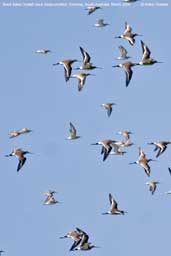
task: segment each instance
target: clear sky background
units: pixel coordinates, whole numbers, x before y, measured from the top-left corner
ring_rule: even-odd
[[[141,167],[128,164],[138,159],[138,146],[142,147],[150,158],[155,158],[152,146],[147,145],[148,142],[159,140],[171,140],[170,103],[171,88],[170,69],[170,7],[157,7],[154,0],[145,0],[154,3],[153,7],[141,7],[142,0],[127,7],[105,7],[88,16],[85,7],[27,7],[0,7],[0,71],[1,75],[0,108],[1,123],[0,192],[1,207],[0,220],[0,247],[8,256],[53,255],[77,255],[85,254],[97,256],[112,255],[157,255],[170,255],[170,236],[171,196],[160,195],[171,188],[171,177],[167,169],[171,164],[171,145],[157,161],[151,163],[151,177],[148,178]],[[51,65],[60,60],[71,58],[83,60],[78,46],[85,48],[91,54],[93,64],[103,68],[91,71],[95,76],[88,77],[83,90],[78,92],[76,79],[70,79],[66,84],[62,66]],[[140,43],[141,38],[148,45],[154,58],[165,63],[146,67],[134,67],[132,79],[128,88],[125,87],[125,75],[123,69],[115,69],[111,66],[121,63],[115,59],[119,55],[118,46],[122,45],[127,48],[131,62],[141,61],[142,51]],[[111,156],[103,163],[99,147],[89,145],[102,139],[119,139],[123,137],[115,134],[122,129],[127,129],[133,132],[132,139],[135,145],[129,148],[124,156]],[[101,248],[86,252],[69,252],[72,241],[58,238],[79,226],[89,234],[91,242]],[[18,163],[16,158],[5,158],[4,155],[8,154],[16,146],[35,153],[27,156],[27,161],[19,173],[15,172]],[[127,41],[113,38],[123,32],[125,20],[131,25],[134,31],[144,36],[136,38],[135,46],[130,46]],[[109,209],[108,195],[110,192],[117,200],[119,208],[129,212],[124,216],[101,215]],[[43,206],[43,192],[52,189],[57,190],[56,198],[62,203],[52,206]],[[7,138],[9,131],[24,127],[33,129],[32,133],[12,139]],[[74,141],[65,140],[69,134],[69,122],[74,123],[81,138]],[[117,103],[109,119],[105,110],[101,108],[100,104],[111,101]],[[160,182],[156,192],[152,197],[145,183],[154,179]],[[111,25],[98,30],[93,25],[98,18],[102,18]],[[34,54],[34,50],[48,48],[52,53],[45,55]],[[72,67],[77,67],[82,63],[75,63]]]

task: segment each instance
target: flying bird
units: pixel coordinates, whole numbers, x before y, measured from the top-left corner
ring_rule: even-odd
[[[81,47],[80,46],[80,50],[83,58],[83,65],[78,68],[74,68],[77,70],[91,70],[96,68],[100,68],[95,66],[90,62],[91,60],[91,58],[89,54],[86,50]]]
[[[113,147],[113,149],[110,153],[110,155],[123,155],[127,152],[121,150],[120,146],[116,144],[118,143],[116,142]]]
[[[51,50],[47,49],[39,49],[41,50],[36,50],[35,53],[43,54],[47,54],[51,52]]]
[[[33,131],[27,128],[23,128],[20,130],[11,131],[9,134],[11,136],[8,138],[12,138],[17,137],[22,134],[26,134],[31,132]]]
[[[152,196],[156,190],[157,186],[158,183],[159,185],[159,182],[157,181],[152,181],[150,182],[146,182],[146,185],[150,186],[149,187],[149,191],[151,191]]]
[[[157,158],[162,154],[164,153],[167,148],[167,145],[170,144],[171,144],[171,142],[167,141],[156,141],[158,142],[152,142],[147,144],[150,145],[154,145],[155,146],[154,151],[155,151],[159,150],[158,151],[156,155],[156,159]]]
[[[44,205],[53,205],[57,203],[59,203],[54,197],[54,193],[55,195],[56,191],[51,191],[51,190],[47,192],[42,193],[46,196],[46,199],[44,201]]]
[[[101,7],[99,6],[89,6],[84,10],[88,10],[88,15],[92,14],[94,12],[99,9],[101,9]]]
[[[104,19],[98,19],[94,25],[95,27],[100,28],[104,27],[110,24],[104,22]]]
[[[126,78],[126,86],[127,88],[131,80],[133,74],[132,67],[137,66],[135,65],[139,65],[138,63],[134,63],[127,61],[129,62],[127,62],[117,65],[112,66],[112,67],[116,67],[123,68],[124,72],[125,70]]]
[[[70,140],[72,140],[80,138],[81,137],[77,135],[77,131],[74,125],[70,122],[70,131],[69,129],[70,134],[68,138]]]
[[[31,153],[29,151],[25,151],[20,148],[16,148],[18,149],[14,149],[9,155],[6,155],[6,157],[12,156],[16,156],[18,158],[19,162],[17,168],[17,172],[21,169],[24,164],[25,164],[26,160],[25,154]]]
[[[151,169],[149,165],[150,160],[151,161],[156,161],[152,159],[147,159],[146,155],[142,149],[140,147],[139,149],[139,157],[137,161],[130,163],[131,164],[137,164],[141,166],[144,170],[147,176],[150,176]]]
[[[116,58],[119,60],[125,60],[129,58],[131,58],[126,54],[128,54],[127,50],[122,46],[120,45],[118,48],[121,54],[119,57]]]
[[[89,237],[87,233],[79,228],[76,228],[76,229],[79,233],[81,235],[81,239],[77,246],[72,245],[74,246],[70,248],[73,250],[81,250],[85,251],[90,250],[93,248],[99,248],[88,241],[89,239]]]
[[[70,250],[71,251],[73,251],[78,245],[81,241],[82,237],[82,233],[81,235],[80,232],[78,230],[74,230],[74,231],[69,232],[64,236],[59,238],[62,238],[60,239],[67,238],[72,238],[70,239],[74,240],[74,242],[71,247]]]
[[[141,40],[141,45],[143,53],[142,60],[138,63],[141,65],[152,65],[156,63],[163,63],[161,62],[160,62],[150,57],[151,53],[151,52],[147,45]]]
[[[128,212],[118,209],[118,204],[115,200],[111,194],[110,192],[109,195],[110,208],[107,212],[103,213],[103,215],[107,214],[116,215],[123,215]]]
[[[107,114],[109,118],[111,114],[113,109],[112,106],[117,104],[113,103],[104,103],[100,105],[102,106],[102,107],[107,110]]]
[[[123,130],[116,133],[119,134],[125,137],[126,140],[129,140],[130,139],[130,135],[133,133],[131,131]]]
[[[71,75],[72,67],[71,65],[75,62],[77,62],[77,60],[75,59],[66,59],[68,60],[63,60],[58,62],[52,65],[59,65],[59,64],[64,66],[65,78],[66,83],[69,79]]]
[[[102,146],[101,153],[102,155],[103,153],[103,161],[105,161],[110,153],[112,149],[112,147],[116,146],[115,145],[115,141],[114,140],[110,140],[111,139],[107,140],[102,140],[96,143],[90,144],[93,145],[100,145]]]
[[[73,76],[71,77],[76,78],[78,79],[78,89],[79,93],[83,88],[86,80],[86,77],[91,75],[92,77],[93,75],[94,74],[86,73],[80,73],[76,74],[71,75]]]
[[[137,36],[141,36],[140,34],[134,33],[132,32],[132,28],[126,21],[125,23],[125,29],[122,35],[118,36],[115,36],[115,38],[121,38],[126,40],[130,43],[129,44],[133,46],[135,43],[135,37]]]

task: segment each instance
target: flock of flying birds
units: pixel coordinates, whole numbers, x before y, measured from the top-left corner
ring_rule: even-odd
[[[94,75],[85,71],[101,68],[101,67],[96,66],[91,62],[91,58],[87,50],[80,46],[80,50],[83,60],[82,66],[75,68],[75,70],[81,70],[81,73],[72,74],[73,64],[79,60],[75,59],[69,59],[61,60],[53,64],[54,66],[59,65],[63,65],[64,69],[64,76],[66,83],[71,78],[78,78],[78,91],[80,92],[83,88],[86,82],[87,77]],[[159,62],[151,57],[151,52],[147,45],[141,39],[142,59],[137,63],[126,60],[130,58],[126,49],[121,45],[118,47],[121,53],[117,60],[126,61],[118,65],[114,65],[113,67],[119,67],[124,70],[126,77],[125,84],[127,88],[131,81],[133,73],[132,68],[137,65],[143,66],[144,65],[152,65]],[[101,146],[102,161],[106,161],[110,155],[123,155],[126,153],[125,148],[130,147],[133,145],[131,137],[131,132],[127,130],[118,131],[118,133],[123,136],[123,140],[104,139],[90,145],[97,145]],[[78,250],[89,250],[93,248],[99,248],[90,242],[89,241],[89,235],[81,229],[77,227],[76,229],[68,233],[64,236],[59,238],[70,238],[74,241],[69,251]],[[138,164],[144,171],[149,178],[151,171],[150,162],[156,160],[152,159],[149,159],[143,149],[139,146],[138,151],[138,159],[130,164]],[[18,159],[17,172],[19,172],[26,162],[26,154],[30,154],[31,152],[16,147],[13,151],[5,156],[8,157],[14,156]],[[126,21],[123,33],[119,36],[115,36],[116,39],[124,39],[132,46],[134,46],[136,36],[143,36],[133,32],[132,28]],[[119,215],[123,215],[127,212],[118,208],[118,204],[110,192],[109,195],[109,201],[110,207],[108,211],[101,214]],[[156,158],[160,157],[166,150],[167,146],[171,144],[171,141],[157,141],[148,143],[149,145],[153,145],[156,152]],[[44,205],[52,205],[59,203],[54,196],[57,191],[50,190],[44,193],[45,198]],[[27,128],[22,128],[24,129],[9,132],[9,138],[13,139],[24,134],[32,132],[33,131]],[[75,140],[80,138],[74,125],[70,121],[69,133],[68,140]],[[111,117],[113,106],[117,104],[112,102],[102,103],[101,105],[107,112],[108,117]],[[148,185],[152,195],[153,195],[159,182],[155,180],[153,180],[146,183]],[[96,6],[90,6],[86,8],[88,15],[90,15],[102,7]],[[102,28],[108,25],[103,19],[99,19],[94,26]],[[41,49],[34,52],[38,54],[48,54],[52,51],[48,49]],[[128,0],[125,2],[135,2],[132,0]],[[168,167],[169,171],[171,175],[171,168]],[[171,191],[168,191],[167,194],[171,194]],[[1,249],[0,254],[3,252]]]

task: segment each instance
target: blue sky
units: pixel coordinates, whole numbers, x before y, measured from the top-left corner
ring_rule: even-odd
[[[1,178],[0,195],[1,199],[0,238],[0,247],[5,251],[5,255],[44,255],[84,254],[101,256],[105,254],[134,255],[144,256],[145,254],[168,255],[170,250],[170,219],[171,211],[170,202],[171,198],[160,194],[171,189],[171,178],[166,167],[171,166],[171,147],[151,165],[151,178],[147,177],[141,167],[128,164],[137,159],[139,145],[143,148],[149,157],[154,158],[153,147],[146,145],[150,141],[171,139],[170,110],[170,54],[169,49],[171,42],[169,31],[170,17],[170,7],[141,7],[142,0],[128,7],[106,7],[88,16],[83,7],[42,7],[18,8],[1,6],[0,11],[1,42],[0,53],[1,86],[0,101],[1,125]],[[62,66],[51,65],[59,60],[71,58],[83,60],[78,46],[85,47],[91,56],[94,64],[103,68],[91,71],[95,76],[88,77],[85,86],[81,92],[77,92],[77,79],[70,79],[66,84]],[[127,48],[133,62],[140,61],[142,54],[140,42],[141,38],[148,46],[154,58],[165,63],[146,67],[134,67],[132,79],[128,88],[125,87],[125,75],[122,69],[115,69],[111,66],[120,63],[115,58],[119,55],[118,46],[122,45]],[[127,129],[133,132],[132,141],[136,144],[129,148],[124,156],[111,156],[104,163],[100,154],[100,147],[90,146],[90,144],[106,138],[122,139],[116,132],[123,129]],[[58,239],[63,235],[79,226],[90,235],[90,241],[101,248],[86,252],[69,252],[72,241]],[[27,161],[19,173],[16,172],[17,158],[4,158],[16,146],[35,153],[27,156]],[[125,20],[131,25],[134,31],[140,33],[144,37],[137,37],[135,46],[130,46],[125,40],[113,38],[122,33]],[[115,197],[120,208],[128,212],[125,216],[104,216],[100,214],[109,208],[108,196],[109,192]],[[43,192],[54,188],[58,193],[55,197],[62,203],[52,206],[42,206],[44,199]],[[24,127],[33,129],[32,133],[12,139],[8,139],[8,133],[12,130],[19,129]],[[69,121],[75,125],[80,136],[79,140],[71,141],[65,140],[69,134]],[[161,182],[154,196],[151,195],[145,182],[155,179]],[[106,113],[99,105],[109,101],[115,102],[112,115],[109,119]],[[102,29],[96,29],[93,25],[98,18],[104,18],[110,25]],[[35,54],[34,50],[48,48],[53,52],[46,55]],[[78,67],[79,63],[75,63],[72,67]]]

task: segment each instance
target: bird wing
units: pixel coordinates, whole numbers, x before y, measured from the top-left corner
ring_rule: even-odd
[[[70,121],[70,131],[69,129],[71,136],[76,136],[76,129],[72,123]]]
[[[105,161],[110,153],[112,149],[112,146],[110,146],[109,145],[108,150],[104,147],[104,152],[103,161]]]
[[[156,156],[157,159],[163,152],[164,154],[165,149],[166,151],[167,146],[166,145],[161,148],[160,147],[157,153]]]
[[[133,46],[135,42],[135,40],[132,34],[133,33],[126,33],[125,35],[125,39],[128,40],[129,44]]]
[[[72,68],[70,64],[64,64],[65,78],[66,83],[69,79],[71,74]]]
[[[90,6],[86,9],[88,10],[88,15],[92,14],[96,9],[94,6]]]
[[[156,189],[156,183],[152,183],[149,188],[149,189],[152,193],[153,195]]]
[[[112,143],[112,145],[114,149],[113,150],[114,152],[118,152],[120,148],[119,145],[118,145],[114,143]]]
[[[78,79],[78,91],[81,91],[83,89],[85,81],[85,78],[77,77]]]
[[[104,19],[100,19],[98,21],[97,19],[97,23],[100,25],[103,25],[104,23]]]
[[[131,68],[128,70],[129,69],[125,69],[126,79],[126,86],[127,88],[131,80],[133,72]]]
[[[19,159],[19,162],[17,168],[17,172],[21,169],[24,164],[26,160],[26,157],[21,157],[23,158]]]
[[[169,167],[168,166],[168,170],[171,176],[171,168]]]
[[[87,243],[89,238],[88,234],[84,231],[79,228],[76,228],[76,229],[79,233],[81,236],[82,234],[81,243],[83,246],[83,243]]]
[[[105,147],[103,145],[101,149],[101,153],[102,155],[105,151]]]
[[[107,114],[109,118],[112,112],[112,106],[110,104],[107,109]]]
[[[156,145],[153,151],[157,151],[158,147],[157,145]]]
[[[120,46],[118,47],[121,53],[121,58],[125,58],[127,54],[127,50],[122,46]]]
[[[109,201],[112,208],[117,208],[117,202],[116,202],[110,192],[109,194]]]
[[[141,163],[141,165],[144,169],[144,170],[148,177],[149,175],[150,177],[150,165],[149,167],[148,163]]]
[[[132,29],[130,25],[126,22],[125,23],[125,27],[124,34],[125,34],[132,31]]]
[[[151,53],[149,49],[144,43],[141,39],[141,44],[143,53],[142,60],[144,60],[150,58],[150,55]]]
[[[44,201],[44,203],[45,205],[48,201],[49,203],[49,198],[50,198],[48,195]]]
[[[141,159],[146,157],[146,155],[142,149],[142,148],[139,147],[139,160],[141,160]]]
[[[87,63],[90,63],[91,58],[89,54],[81,47],[80,46],[80,50],[82,54],[83,58],[83,62],[86,66]]]
[[[80,243],[81,241],[81,237],[78,241],[74,241],[74,242],[69,250],[71,251],[75,249]]]

